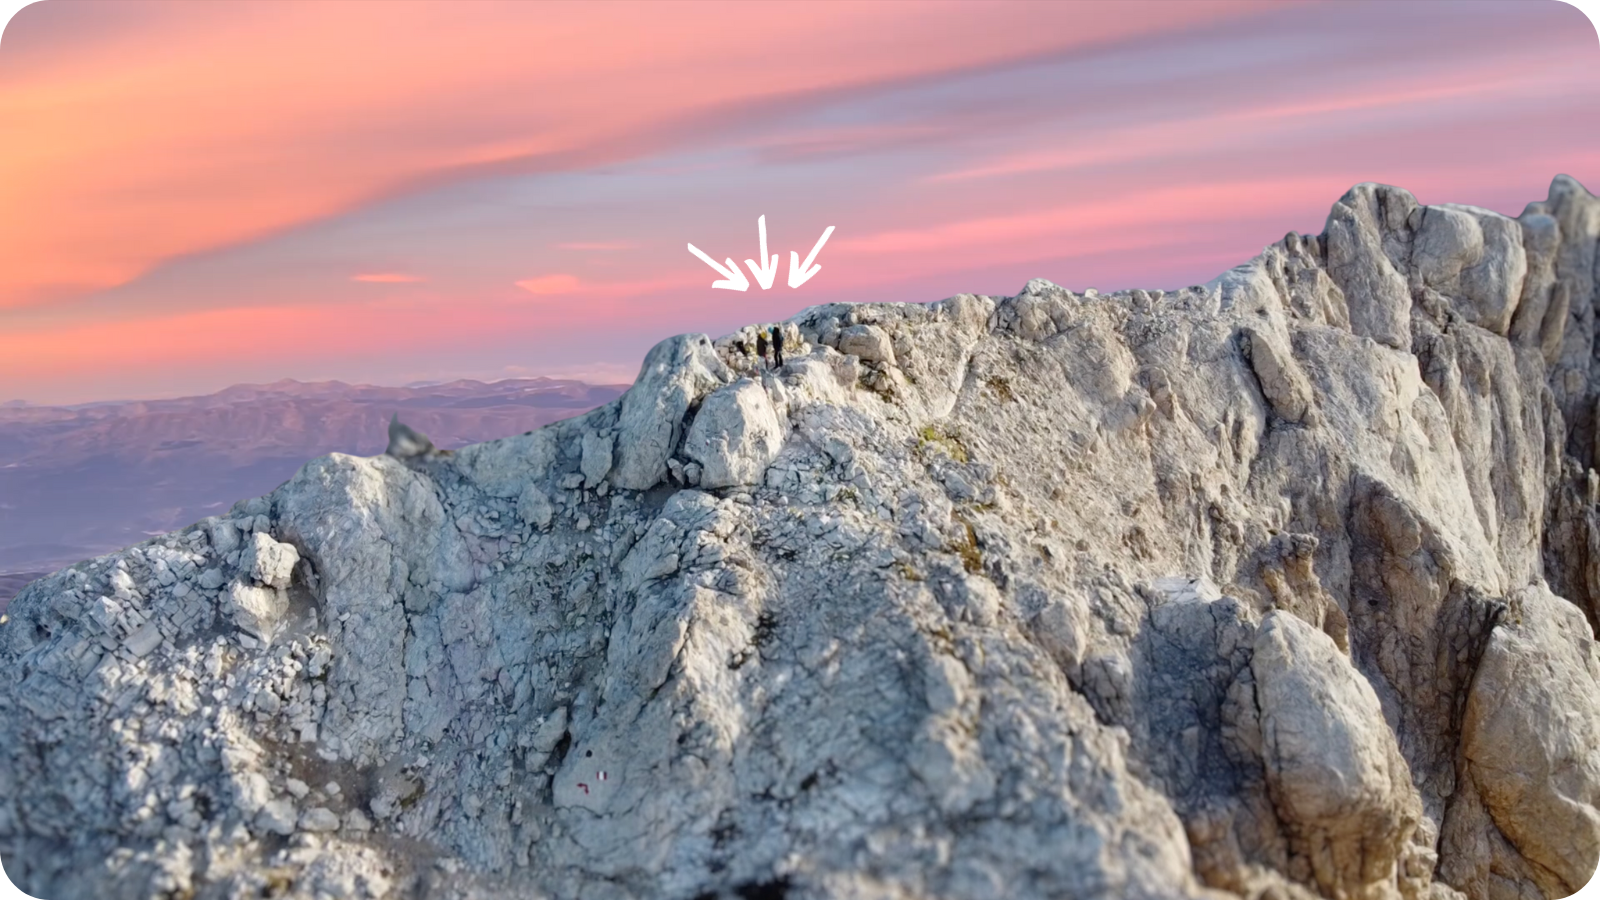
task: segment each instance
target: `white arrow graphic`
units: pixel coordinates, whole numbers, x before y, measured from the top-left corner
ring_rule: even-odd
[[[823,233],[807,257],[803,265],[799,261],[798,253],[791,250],[791,261],[788,279],[789,287],[798,288],[820,271],[820,264],[813,266],[812,263],[833,231],[835,226],[829,226]]]
[[[760,258],[763,262],[759,267],[754,260],[747,259],[746,263],[763,290],[769,289],[774,282],[778,266],[779,254],[774,254],[768,257],[765,221],[764,215],[758,218],[758,228],[760,244]]]
[[[726,260],[728,268],[724,269],[703,252],[690,243],[687,249],[692,253],[725,277],[725,280],[715,281],[710,287],[741,291],[748,290],[749,282],[737,265],[731,258]]]

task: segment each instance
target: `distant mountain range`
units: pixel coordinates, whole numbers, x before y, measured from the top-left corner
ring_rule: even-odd
[[[333,452],[375,456],[386,448],[388,420],[393,413],[446,449],[524,432],[586,411],[618,396],[627,385],[591,385],[580,381],[531,378],[485,383],[471,380],[393,387],[285,380],[265,385],[242,384],[209,395],[157,401],[121,401],[58,407],[13,403],[0,404],[0,608],[22,586],[19,573],[43,573],[126,546],[228,509],[235,501],[268,493],[313,458]]]

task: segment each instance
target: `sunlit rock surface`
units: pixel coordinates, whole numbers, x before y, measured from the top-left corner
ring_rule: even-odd
[[[60,572],[25,589],[0,627],[0,855],[11,878],[38,897],[1061,898],[1557,898],[1583,886],[1600,856],[1600,527],[1594,344],[1600,202],[1564,176],[1518,220],[1464,206],[1421,207],[1403,189],[1360,184],[1334,205],[1323,236],[1292,235],[1207,285],[1171,292],[1078,293],[1035,279],[1017,297],[812,307],[785,324],[787,366],[768,372],[727,337],[675,336],[651,351],[632,390],[614,403],[530,433],[441,454],[419,434],[393,456],[317,458],[276,491],[184,530]]]

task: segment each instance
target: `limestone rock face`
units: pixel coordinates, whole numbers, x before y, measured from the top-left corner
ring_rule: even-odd
[[[1490,637],[1467,700],[1462,729],[1463,752],[1469,777],[1493,823],[1527,863],[1529,876],[1547,896],[1565,896],[1580,890],[1595,873],[1592,862],[1600,852],[1600,713],[1592,699],[1600,695],[1600,648],[1586,637],[1589,631],[1580,610],[1539,586],[1518,591],[1510,604],[1509,617]]]
[[[1351,666],[1328,637],[1293,615],[1275,611],[1267,616],[1255,637],[1251,662],[1255,682],[1268,791],[1290,833],[1293,852],[1308,861],[1316,885],[1324,895],[1397,895],[1396,863],[1420,817],[1420,801],[1372,686]]]
[[[597,486],[611,469],[613,462],[613,440],[610,434],[591,433],[584,435],[581,442],[580,469],[583,473],[585,486],[592,488]]]
[[[706,335],[683,335],[660,343],[647,354],[633,389],[622,396],[618,413],[619,437],[611,480],[619,488],[642,490],[653,486],[667,477],[667,461],[682,439],[682,420],[689,407],[713,389],[730,380],[727,367],[713,350]]]
[[[1312,410],[1312,395],[1309,383],[1287,349],[1279,345],[1270,334],[1254,329],[1244,331],[1245,351],[1261,386],[1262,393],[1273,411],[1286,422],[1303,423]]]
[[[1416,276],[1424,288],[1451,297],[1468,320],[1495,334],[1506,335],[1521,296],[1527,269],[1523,229],[1514,219],[1482,209],[1452,205],[1422,208],[1413,250]]]
[[[1403,270],[1413,240],[1409,221],[1418,204],[1409,193],[1386,185],[1364,184],[1352,188],[1334,207],[1324,232],[1327,271],[1348,303],[1348,319],[1352,333],[1400,350],[1410,345],[1410,311],[1412,303]]]
[[[777,455],[783,443],[783,432],[767,392],[754,381],[743,379],[708,395],[696,416],[685,441],[684,453],[702,465],[700,487],[714,488],[756,484],[761,481],[767,466]]]
[[[576,898],[1369,898],[1557,898],[1582,887],[1600,857],[1600,486],[1594,341],[1600,202],[1565,176],[1517,219],[1466,206],[1422,206],[1400,188],[1358,184],[1334,205],[1322,235],[1291,234],[1204,286],[1103,295],[1033,279],[1014,298],[959,295],[932,304],[825,304],[721,338],[678,335],[649,351],[635,385],[615,403],[526,434],[443,452],[396,422],[389,454],[314,459],[277,490],[182,530],[33,582],[0,622],[0,852],[10,878],[37,897]],[[774,326],[784,331],[786,365],[774,371],[735,346]]]

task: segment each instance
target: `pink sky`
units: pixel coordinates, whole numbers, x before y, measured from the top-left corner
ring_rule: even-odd
[[[627,381],[647,346],[674,332],[726,330],[832,300],[930,301],[962,291],[1008,294],[1036,276],[1077,288],[1174,287],[1206,281],[1291,230],[1318,232],[1333,200],[1357,181],[1399,183],[1427,202],[1468,202],[1515,215],[1561,172],[1600,189],[1600,41],[1582,13],[1561,3],[966,2],[307,4],[52,0],[23,9],[0,39],[0,210],[0,320],[0,398],[54,403],[209,392],[237,382],[329,378],[380,383],[548,373]],[[690,241],[717,260],[754,258],[760,214],[781,267],[773,290],[711,291],[716,274],[684,250]],[[824,269],[799,290],[786,287],[789,250],[805,256],[826,226],[838,229],[818,258]]]

